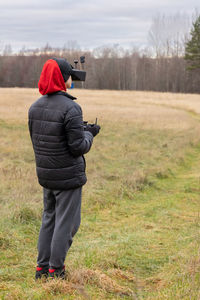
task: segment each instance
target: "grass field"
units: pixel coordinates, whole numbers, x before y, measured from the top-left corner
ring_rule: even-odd
[[[83,107],[84,119],[93,122],[97,116],[102,129],[100,134],[95,139],[91,152],[86,155],[88,181],[84,188],[82,206],[82,220],[81,225],[66,259],[66,266],[68,270],[68,277],[66,281],[35,282],[34,277],[37,254],[37,240],[41,222],[42,206],[42,189],[37,182],[33,152],[27,125],[27,112],[29,107],[39,96],[36,89],[0,89],[0,207],[1,211],[0,228],[0,299],[146,299],[150,300],[163,299],[200,299],[200,183],[200,95],[193,95],[124,91],[103,91],[75,90],[71,93],[78,98],[77,102]]]

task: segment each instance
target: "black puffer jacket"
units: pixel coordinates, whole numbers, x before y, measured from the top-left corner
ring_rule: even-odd
[[[85,184],[87,180],[85,173],[85,160],[83,155],[89,151],[92,144],[93,138],[92,134],[88,131],[84,131],[83,124],[81,107],[73,101],[75,98],[65,92],[59,91],[58,92],[43,96],[33,103],[29,110],[29,129],[34,150],[36,163],[36,169],[39,183],[46,188],[60,190],[65,190],[79,187]]]

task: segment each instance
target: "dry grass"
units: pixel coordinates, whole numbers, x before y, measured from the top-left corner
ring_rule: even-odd
[[[33,152],[27,126],[27,111],[30,106],[39,96],[36,89],[0,89],[0,187],[1,191],[0,198],[1,219],[0,224],[0,266],[0,294],[3,299],[144,299],[189,299],[187,295],[192,295],[190,299],[198,299],[199,265],[199,177],[200,150],[198,146],[200,139],[200,124],[199,120],[200,102],[198,95],[193,95],[124,91],[103,91],[77,90],[71,91],[81,105],[84,113],[84,119],[93,122],[97,116],[102,127],[101,133],[95,140],[92,151],[86,156],[88,181],[83,193],[82,220],[81,226],[67,257],[68,280],[64,281],[54,281],[35,283],[33,279],[37,252],[36,246],[42,211],[42,191],[37,182]]]
[[[113,279],[99,270],[81,269],[69,272],[67,280],[63,284],[62,280],[51,281],[44,284],[44,289],[54,293],[58,292],[63,293],[67,293],[71,294],[78,290],[83,296],[90,297],[87,293],[84,288],[87,284],[95,285],[103,291],[120,295],[134,296],[134,292],[130,288],[121,286]],[[127,275],[128,272],[124,272],[120,270],[109,270],[110,273],[118,278],[122,278],[128,280],[134,281],[130,274]]]
[[[115,91],[81,90],[76,89],[69,92],[78,98],[78,102],[82,105],[85,117],[91,122],[98,116],[100,121],[119,121],[119,119],[128,122],[140,123],[149,128],[152,126],[158,125],[162,128],[183,128],[188,127],[187,123],[188,119],[180,109],[184,109],[188,111],[200,112],[200,106],[199,95],[162,93],[152,92],[124,91]],[[22,122],[26,122],[27,118],[27,111],[30,106],[40,95],[36,89],[21,89],[17,88],[9,89],[5,88],[1,90],[0,102],[1,106],[0,115],[0,119],[15,120]],[[155,105],[161,106],[156,108]],[[168,107],[162,107],[162,105],[166,106]]]

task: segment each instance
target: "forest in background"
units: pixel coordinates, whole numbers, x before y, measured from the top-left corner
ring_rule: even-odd
[[[54,57],[65,57],[72,65],[74,60],[84,55],[86,59],[85,70],[88,72],[85,84],[75,83],[75,87],[83,87],[87,89],[135,90],[187,93],[200,93],[200,68],[188,69],[188,61],[184,59],[185,55],[185,47],[191,37],[191,20],[184,15],[176,14],[172,16],[158,15],[152,20],[152,24],[148,34],[149,46],[142,50],[134,48],[125,49],[116,44],[110,47],[104,46],[91,50],[83,51],[76,41],[70,41],[62,48],[53,48],[48,44],[44,47],[40,49],[23,49],[17,53],[13,54],[10,45],[6,45],[0,57],[0,87],[37,87],[38,82],[43,65],[47,59]],[[200,42],[200,21],[199,23],[196,34]],[[198,56],[200,52],[197,48]],[[199,17],[196,16],[197,21]]]

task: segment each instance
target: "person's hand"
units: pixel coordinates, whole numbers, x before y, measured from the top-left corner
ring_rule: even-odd
[[[85,131],[87,131],[91,132],[94,137],[99,133],[101,127],[99,125],[95,124],[87,124],[85,128]]]

